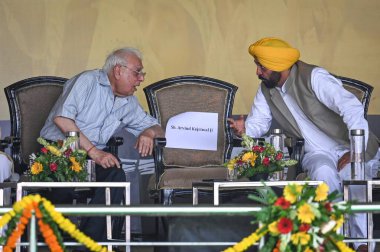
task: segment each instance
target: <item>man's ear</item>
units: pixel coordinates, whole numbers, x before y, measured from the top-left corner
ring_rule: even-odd
[[[115,79],[118,80],[120,79],[121,75],[121,67],[117,65],[113,67],[112,73]]]

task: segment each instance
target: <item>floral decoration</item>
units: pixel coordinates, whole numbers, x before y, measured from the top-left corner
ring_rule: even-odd
[[[63,230],[80,243],[86,246],[90,251],[101,252],[106,252],[108,251],[106,247],[100,245],[80,231],[76,227],[70,220],[65,218],[61,213],[57,212],[51,202],[37,194],[38,195],[29,195],[24,197],[13,205],[13,209],[3,215],[0,219],[0,228],[2,228],[6,225],[8,225],[5,232],[5,235],[0,237],[0,243],[5,244],[3,248],[3,252],[11,252],[16,247],[16,243],[23,233],[32,215],[32,211],[34,211],[38,221],[38,225],[47,245],[51,251],[59,252],[62,251],[67,251],[64,246],[62,236],[59,229]]]
[[[283,170],[285,166],[291,166],[296,164],[298,162],[295,160],[284,160],[284,153],[281,151],[276,151],[272,144],[266,143],[259,145],[258,141],[256,141],[247,135],[243,134],[242,139],[242,147],[244,147],[244,150],[234,158],[231,159],[225,164],[229,170],[236,169],[239,177],[251,177],[256,174],[265,173],[270,174],[274,172]]]
[[[344,221],[344,215],[351,214],[351,204],[347,202],[336,202],[336,199],[341,196],[336,192],[328,194],[329,189],[327,184],[323,183],[315,187],[305,185],[289,184],[284,189],[283,195],[278,197],[271,188],[259,189],[260,197],[256,195],[249,195],[250,198],[265,205],[261,211],[253,213],[256,216],[255,223],[260,223],[259,228],[252,234],[233,246],[224,251],[229,252],[244,251],[255,243],[266,234],[265,243],[260,250],[262,252],[281,252],[304,251],[312,252],[337,251],[342,251],[355,252],[342,241],[344,237],[339,233]]]
[[[54,142],[49,142],[40,137],[36,140],[43,146],[38,154],[31,154],[30,158],[32,162],[29,172],[34,182],[64,182],[79,181],[77,182],[85,181],[87,176],[87,172],[85,168],[87,153],[83,150],[73,150],[70,148],[70,144],[77,140],[77,137],[68,137],[66,140]]]

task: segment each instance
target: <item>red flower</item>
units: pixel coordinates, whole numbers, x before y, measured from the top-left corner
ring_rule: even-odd
[[[332,211],[332,204],[329,202],[327,202],[324,206],[327,211],[330,212]]]
[[[260,152],[260,148],[262,147],[255,145],[257,146],[253,146],[252,149],[254,152]]]
[[[275,158],[277,161],[281,160],[283,158],[283,154],[284,153],[281,152],[277,153],[277,154]]]
[[[281,198],[278,198],[276,202],[274,204],[275,206],[279,206],[280,207],[283,209],[288,209],[290,206],[292,204],[283,197],[279,197]]]
[[[285,234],[286,234],[292,231],[293,227],[293,225],[292,220],[291,220],[287,218],[281,218],[279,221],[277,226],[280,233]]]
[[[302,223],[299,228],[299,231],[303,232],[307,232],[310,228],[310,225],[305,223]]]
[[[49,166],[49,167],[52,172],[56,172],[57,170],[58,165],[55,163],[51,163]]]
[[[265,147],[260,146],[259,151],[260,153],[264,152],[265,148]]]
[[[48,152],[48,150],[44,147],[42,147],[41,150],[42,153],[47,154]]]
[[[64,154],[66,157],[70,157],[70,156],[72,153],[73,152],[71,148],[68,148],[64,153]]]
[[[269,166],[270,162],[270,159],[267,157],[265,157],[262,162],[264,164],[262,165]]]

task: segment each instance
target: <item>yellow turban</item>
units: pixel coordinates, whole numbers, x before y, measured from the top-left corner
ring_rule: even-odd
[[[261,65],[270,70],[280,72],[288,69],[300,58],[300,53],[298,49],[292,47],[286,42],[280,39],[276,38],[264,38],[249,46],[249,52],[252,56],[256,58]]]

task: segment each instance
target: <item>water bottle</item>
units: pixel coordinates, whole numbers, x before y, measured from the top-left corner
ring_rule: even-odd
[[[296,141],[294,149],[292,155],[293,153],[293,159],[298,161],[296,171],[296,175],[297,175],[303,172],[302,165],[301,165],[304,154],[304,139],[302,138],[298,138]]]
[[[68,146],[74,151],[75,150],[81,149],[80,148],[80,144],[79,137],[80,135],[78,131],[70,131],[66,132],[65,136],[68,137],[77,137],[76,141],[75,141]]]
[[[354,180],[364,180],[365,170],[365,146],[364,142],[365,138],[363,129],[352,129],[350,132],[350,145],[351,167],[351,179]]]
[[[270,144],[274,147],[276,151],[282,151],[283,153],[284,147],[284,140],[283,133],[281,129],[273,129],[269,138],[270,138]]]

